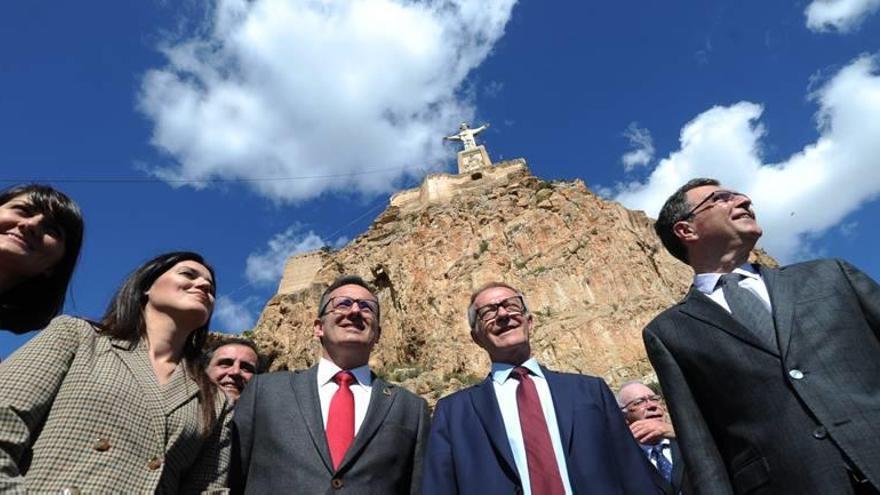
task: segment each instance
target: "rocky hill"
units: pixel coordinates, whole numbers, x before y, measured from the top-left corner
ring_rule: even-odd
[[[320,348],[313,336],[312,326],[322,288],[340,274],[358,274],[379,288],[383,333],[370,364],[374,370],[435,402],[438,397],[484,378],[490,365],[485,352],[470,341],[466,312],[470,292],[487,281],[502,280],[522,289],[536,320],[532,343],[537,358],[551,368],[603,376],[612,386],[636,378],[654,381],[641,339],[641,329],[656,314],[682,297],[690,284],[691,270],[667,254],[652,230],[652,221],[641,211],[630,211],[591,192],[582,181],[548,182],[531,175],[522,159],[498,164],[477,174],[428,178],[422,188],[398,194],[387,209],[377,217],[367,231],[339,251],[310,253],[311,270],[296,283],[286,280],[280,285],[295,288],[275,296],[269,302],[252,334],[259,344],[275,356],[271,369],[292,369],[310,366],[320,357]],[[440,193],[437,184],[445,184],[455,182]]]

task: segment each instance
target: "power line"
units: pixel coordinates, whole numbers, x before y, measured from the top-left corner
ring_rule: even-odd
[[[199,183],[249,183],[279,181],[291,181],[350,177],[404,171],[407,167],[395,167],[390,168],[367,170],[333,174],[302,176],[276,177],[257,177],[249,178],[243,177],[229,178],[177,179],[165,179],[157,177],[146,177],[124,176],[115,177],[109,176],[98,176],[72,177],[68,176],[50,177],[32,177],[6,178],[0,177],[0,182],[7,183],[41,182],[58,183],[169,183],[176,184]],[[417,172],[425,172],[425,169],[418,169]]]

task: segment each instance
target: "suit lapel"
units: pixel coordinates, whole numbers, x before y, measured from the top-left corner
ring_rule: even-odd
[[[357,458],[380,428],[394,403],[399,390],[381,379],[373,375],[369,405],[366,414],[350,448],[346,451],[345,455],[339,466],[340,470]]]
[[[542,366],[541,368],[547,381],[550,390],[556,416],[557,424],[560,434],[563,447],[563,452],[567,454],[571,452],[574,420],[573,401],[569,400],[560,401],[560,398],[572,397],[565,388],[564,383],[558,374],[547,369]]]
[[[491,378],[488,378],[481,383],[475,386],[469,394],[475,411],[492,444],[497,456],[501,459],[503,469],[518,480],[519,476],[504,426]]]
[[[333,473],[332,463],[326,438],[317,386],[317,365],[301,372],[291,374],[290,379],[300,416],[306,425],[313,444],[328,471]],[[297,417],[292,419],[296,421]]]
[[[732,317],[727,311],[696,288],[692,287],[681,307],[681,311],[697,319],[715,327],[751,345],[774,355],[779,355],[778,349],[770,347]]]
[[[166,423],[161,391],[151,363],[147,354],[147,345],[144,339],[133,345],[128,341],[120,339],[110,339],[112,352],[121,360],[133,378],[143,391],[144,400],[148,407],[151,426],[157,439],[166,439]]]
[[[794,288],[783,271],[759,265],[757,265],[768,292],[770,298],[779,349],[783,357],[787,354],[790,342],[794,308]]]

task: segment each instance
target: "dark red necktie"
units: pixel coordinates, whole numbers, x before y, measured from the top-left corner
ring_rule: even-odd
[[[340,371],[332,379],[340,386],[331,399],[328,415],[326,433],[334,470],[338,468],[346,452],[354,439],[354,397],[349,385],[356,380],[349,371]]]
[[[520,381],[517,389],[516,396],[520,422],[526,453],[532,495],[556,495],[565,493],[549,432],[534,382],[529,375],[529,370],[524,367],[515,367],[512,372],[512,376]]]

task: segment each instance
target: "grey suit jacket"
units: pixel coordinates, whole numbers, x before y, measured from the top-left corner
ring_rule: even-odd
[[[0,493],[60,493],[63,489],[79,490],[85,493],[192,493],[225,488],[229,460],[228,409],[223,409],[223,394],[217,393],[220,422],[208,439],[201,434],[198,386],[181,365],[165,385],[158,384],[143,340],[136,346],[98,334],[91,324],[81,319],[62,316],[53,320],[49,326],[0,365]]]
[[[757,493],[768,494],[847,494],[852,489],[845,465],[853,466],[876,486],[880,486],[880,292],[880,286],[849,264],[834,260],[821,260],[784,267],[780,270],[760,268],[772,302],[777,345],[768,347],[735,321],[725,310],[694,288],[683,301],[658,316],[644,331],[645,343],[670,407],[670,411],[695,490],[701,494]]]
[[[259,376],[249,383],[236,406],[233,433],[233,465],[231,473],[232,493],[301,493],[306,494],[329,493],[375,494],[418,493],[421,481],[422,459],[429,429],[429,414],[425,400],[400,387],[389,384],[379,378],[374,378],[368,410],[354,441],[337,470],[333,469],[323,423],[317,387],[317,366],[302,371],[273,373]]]

